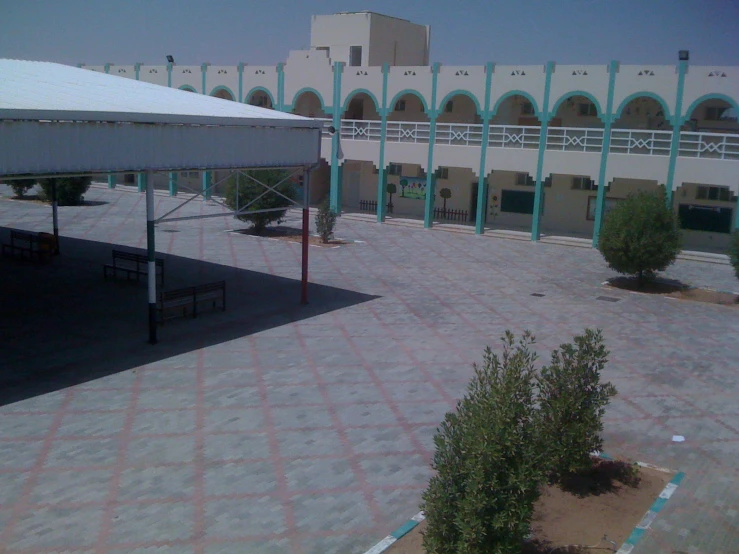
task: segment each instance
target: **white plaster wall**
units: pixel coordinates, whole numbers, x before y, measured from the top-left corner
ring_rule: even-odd
[[[206,74],[206,83],[207,93],[210,95],[217,86],[226,86],[232,93],[233,99],[238,102],[239,89],[238,85],[239,83],[238,66],[208,66]]]
[[[366,56],[363,47],[363,63],[372,66],[380,66],[385,63],[397,66],[419,66],[428,64],[427,34],[428,30],[426,26],[415,24],[405,20],[371,13],[370,19],[369,52]]]
[[[266,89],[271,93],[276,105],[278,98],[278,83],[277,68],[274,66],[246,66],[243,68],[242,83],[243,89],[242,93],[244,97],[242,100],[245,104],[249,102],[248,96],[250,91],[257,87],[262,87]]]
[[[640,92],[652,92],[664,99],[669,109],[670,116],[674,115],[678,78],[677,67],[669,65],[662,66],[640,65],[621,65],[615,83],[613,105],[614,111],[618,109],[624,100],[633,93]],[[654,75],[645,75],[652,71]]]
[[[168,86],[168,73],[166,64],[159,66],[141,66],[140,71],[139,80],[163,86]],[[135,79],[135,70],[134,66],[122,66],[126,71],[125,76]],[[173,70],[177,67],[174,65]]]
[[[586,175],[593,179],[597,180],[600,168],[601,153],[567,152],[552,150],[547,150],[545,154],[542,174],[545,176],[552,174]]]
[[[83,65],[83,69],[85,69],[102,73],[105,73],[105,69],[104,65]]]
[[[341,89],[341,104],[345,107],[347,99],[354,90],[365,89],[373,93],[378,103],[378,109],[382,109],[382,87],[383,79],[381,67],[365,67],[344,67],[344,71],[342,75]]]
[[[376,166],[379,166],[379,158],[380,142],[342,140],[341,144],[341,148],[344,155],[344,160],[360,160],[370,162]],[[330,155],[330,140],[327,152]]]
[[[354,160],[347,160],[343,167],[343,179],[342,206],[352,209],[359,209],[359,200],[373,201],[377,201],[377,193],[378,175],[374,173],[374,167],[371,163]]]
[[[198,93],[202,93],[202,81],[201,66],[185,66],[175,65],[172,70],[172,88],[179,88],[184,85],[188,85],[194,88]]]
[[[469,92],[476,98],[481,110],[484,110],[485,83],[486,79],[485,70],[485,66],[445,66],[441,65],[437,79],[437,108],[443,113],[445,103],[444,101],[447,96],[454,91],[463,90]],[[468,98],[464,97],[473,105],[472,101]],[[461,96],[455,97],[455,101],[462,97]]]
[[[634,154],[615,154],[611,153],[608,158],[608,162],[606,170],[606,182],[609,182],[616,177],[627,179],[632,179],[653,180],[660,183],[664,183],[667,178],[669,160],[669,156],[653,156]]]
[[[136,78],[135,65],[111,65],[109,69],[109,74],[111,75],[135,80]],[[144,66],[141,66],[140,71],[140,81],[153,82],[155,81],[151,78],[147,78],[149,75],[149,71],[152,67],[145,68]],[[164,84],[166,87],[166,65],[164,68]],[[150,77],[155,77],[158,73],[156,74],[151,74]]]
[[[589,65],[585,66],[565,65],[555,65],[551,80],[550,91],[550,112],[559,99],[571,96],[574,91],[583,91],[592,94],[598,101],[601,110],[605,110],[607,105],[609,74],[607,65]]]
[[[426,172],[428,163],[428,144],[408,143],[398,143],[386,142],[385,147],[385,159],[387,163],[396,163],[419,164]]]
[[[587,220],[588,199],[597,195],[597,191],[577,190],[572,190],[572,180],[575,175],[569,174],[553,174],[552,179],[552,187],[544,187],[544,208],[541,220],[541,228],[543,232],[553,234],[568,234],[582,236],[592,236],[593,230],[593,221]]]
[[[330,163],[331,159],[332,147],[332,140],[330,137],[322,136],[321,145],[321,157]],[[343,142],[342,144],[342,150],[345,151]]]
[[[428,66],[414,66],[412,67],[393,67],[389,68],[387,93],[388,109],[392,109],[394,105],[393,100],[397,94],[406,89],[414,90],[420,93],[428,106],[431,102],[432,82],[432,69]]]
[[[311,50],[309,51],[292,51],[284,67],[284,100],[286,105],[291,105],[295,100],[296,92],[305,87],[309,87],[318,91],[322,95],[324,106],[331,107],[333,100],[333,69],[325,51]]]
[[[727,95],[739,103],[739,67],[731,66],[689,66],[685,77],[683,97],[683,111],[688,110],[693,102],[707,94],[715,93]]]
[[[359,14],[344,14],[322,15],[313,16],[311,22],[311,48],[330,47],[329,55],[332,63],[340,61],[349,64],[349,46],[362,46],[362,65],[369,65],[368,60],[370,41],[370,13],[361,13]]]
[[[545,66],[541,65],[531,66],[521,66],[502,65],[494,67],[494,72],[491,83],[491,94],[490,105],[492,109],[501,97],[510,91],[519,90],[529,93],[533,98],[535,102],[537,110],[541,110],[542,106],[546,79]]]
[[[434,148],[434,170],[439,167],[460,168],[465,168],[471,170],[476,175],[480,165],[480,147],[443,145],[436,144]]]
[[[729,187],[733,194],[739,194],[739,161],[733,160],[721,160],[706,158],[700,158],[678,157],[676,163],[674,186],[677,187],[681,183],[698,183]]]
[[[527,172],[535,176],[538,159],[538,149],[490,148],[488,148],[486,155],[486,167],[488,171],[494,171],[497,175],[497,171]]]

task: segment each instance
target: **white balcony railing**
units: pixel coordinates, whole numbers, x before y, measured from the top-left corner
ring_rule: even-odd
[[[553,127],[548,129],[546,147],[549,150],[554,150],[570,152],[602,152],[604,129],[590,128]]]
[[[489,131],[489,147],[496,148],[538,149],[541,131],[540,127],[534,126],[517,126],[491,125]]]
[[[481,146],[483,126],[479,124],[445,124],[439,123],[436,127],[436,131],[435,144],[466,146]]]
[[[700,133],[696,132],[682,132],[680,136],[679,151],[679,156],[728,160],[739,160],[739,134]]]
[[[672,131],[635,130],[629,129],[614,129],[611,133],[610,153],[653,155],[669,156],[671,147]]]
[[[419,143],[429,143],[430,124],[424,122],[420,123],[408,122],[391,122],[387,122],[386,137],[386,142]]]
[[[342,120],[341,125],[341,139],[346,140],[381,141],[381,121],[351,120]]]

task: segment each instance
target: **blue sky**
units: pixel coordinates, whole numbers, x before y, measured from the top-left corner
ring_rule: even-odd
[[[230,65],[242,61],[253,65],[272,64],[285,60],[289,50],[307,47],[310,41],[310,15],[348,11],[372,10],[432,26],[431,60],[450,65],[481,65],[488,61],[504,64],[539,64],[551,60],[564,64],[604,64],[615,58],[623,63],[674,64],[679,49],[691,50],[691,63],[702,65],[739,65],[739,0],[403,0],[343,0],[63,0],[0,0],[0,57],[55,61],[65,63],[165,63],[165,54],[173,54],[178,64],[212,63]]]

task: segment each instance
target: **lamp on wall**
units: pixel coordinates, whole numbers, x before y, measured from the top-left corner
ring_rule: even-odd
[[[689,50],[680,50],[679,53],[679,61],[688,61],[689,59]]]
[[[172,55],[167,55],[166,58],[168,62],[168,63],[175,64],[174,59]]]

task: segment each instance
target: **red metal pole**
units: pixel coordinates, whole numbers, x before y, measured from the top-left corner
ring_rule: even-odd
[[[301,304],[308,304],[308,281],[309,237],[309,195],[310,171],[306,171],[304,178],[303,224],[302,229],[302,266],[301,289]]]

